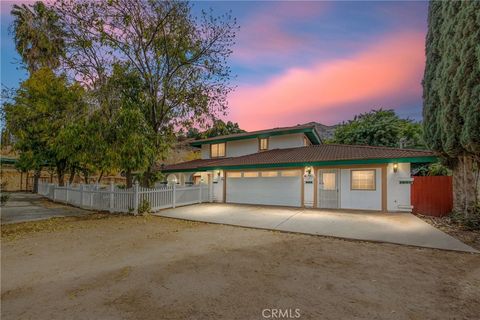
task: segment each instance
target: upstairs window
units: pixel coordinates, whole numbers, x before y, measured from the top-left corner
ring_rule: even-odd
[[[212,158],[225,157],[225,143],[219,143],[217,144],[211,144],[210,147],[210,157]]]
[[[262,151],[268,150],[268,145],[269,139],[267,138],[259,138],[259,150]]]

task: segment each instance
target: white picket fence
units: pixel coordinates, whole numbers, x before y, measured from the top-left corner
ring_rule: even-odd
[[[150,188],[140,187],[137,183],[131,189],[122,189],[117,187],[112,184],[108,186],[88,185],[68,185],[62,187],[51,183],[39,182],[38,193],[56,202],[60,202],[87,209],[113,212],[138,213],[138,208],[147,201],[152,211],[157,211],[161,209],[206,202],[212,202],[212,191],[209,185],[204,184],[180,187],[175,185]]]

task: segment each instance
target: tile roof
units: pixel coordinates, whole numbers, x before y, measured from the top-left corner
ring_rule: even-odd
[[[413,149],[403,149],[383,147],[379,147],[355,145],[322,144],[303,147],[281,149],[277,149],[236,157],[217,159],[193,160],[199,162],[188,162],[164,167],[164,170],[172,171],[181,168],[190,169],[201,168],[205,169],[210,168],[239,166],[279,164],[306,163],[337,161],[347,160],[388,159],[435,157],[434,153],[430,151]]]
[[[287,131],[294,130],[308,129],[317,130],[317,127],[315,123],[309,123],[305,124],[287,127],[281,127],[269,129],[240,133],[213,137],[204,139],[196,140],[191,143],[193,145],[197,145],[214,141],[228,139],[233,139],[231,140],[239,139],[245,137],[255,136],[264,134],[268,134]],[[317,134],[318,136],[318,131]]]
[[[190,170],[208,166],[208,165],[212,165],[216,162],[217,162],[228,159],[229,158],[222,158],[220,159],[197,159],[185,162],[180,163],[161,166],[160,165],[157,169],[161,171],[166,170],[170,171],[179,170],[179,171],[184,170]]]

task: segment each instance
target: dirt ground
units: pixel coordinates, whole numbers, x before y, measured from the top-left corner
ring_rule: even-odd
[[[273,318],[270,309],[292,310],[290,315],[300,315],[300,319],[477,319],[480,313],[480,255],[375,243],[371,243],[182,221],[155,217],[110,216],[98,214],[86,217],[64,218],[2,226],[1,261],[1,319],[262,319]]]

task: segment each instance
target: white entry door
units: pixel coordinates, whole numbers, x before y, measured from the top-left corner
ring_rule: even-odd
[[[335,169],[320,169],[318,173],[318,208],[329,208],[333,209],[339,207],[339,170]]]

